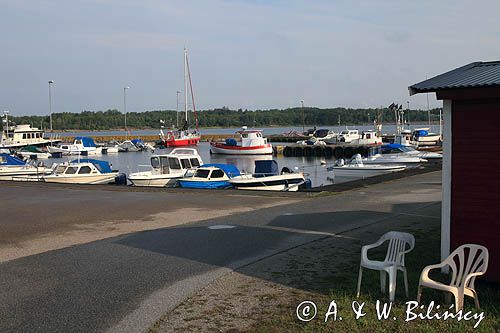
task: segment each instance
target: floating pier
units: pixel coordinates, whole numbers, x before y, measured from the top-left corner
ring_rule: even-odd
[[[275,146],[275,151],[277,154],[281,154],[286,157],[310,157],[317,156],[315,157],[340,158],[351,158],[353,155],[358,154],[362,155],[363,157],[367,157],[373,149],[378,149],[380,145],[357,145],[346,144],[342,145],[297,145],[279,146]]]

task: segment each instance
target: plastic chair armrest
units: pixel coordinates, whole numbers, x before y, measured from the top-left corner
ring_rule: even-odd
[[[381,245],[384,241],[379,240],[379,241],[376,242],[372,244],[364,245],[361,252],[362,262],[370,261],[368,260],[367,254],[368,250],[375,248]]]
[[[466,277],[464,282],[464,286],[467,286],[470,279],[476,276],[479,276],[485,274],[485,272],[474,272],[476,273],[471,273],[466,276],[468,277]]]
[[[436,269],[441,268],[448,265],[448,264],[443,262],[438,264],[429,265],[423,268],[422,273],[421,271],[420,281],[427,280],[431,280],[428,276],[429,272],[432,270]]]

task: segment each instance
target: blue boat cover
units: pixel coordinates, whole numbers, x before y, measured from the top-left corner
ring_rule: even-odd
[[[20,166],[25,165],[26,163],[18,157],[12,156],[6,153],[0,153],[0,165],[15,166],[19,165]]]
[[[111,173],[112,171],[111,167],[107,161],[98,160],[94,159],[79,159],[81,160],[76,159],[76,160],[71,161],[71,163],[91,163],[102,173]]]
[[[229,178],[230,178],[241,175],[240,174],[240,172],[237,168],[237,167],[231,164],[205,164],[200,167],[216,167],[224,171]]]
[[[427,136],[429,134],[427,130],[419,130],[415,131],[415,136],[419,137],[423,136]]]
[[[395,149],[402,148],[403,146],[403,145],[396,143],[389,143],[391,144],[386,144],[382,145],[382,148]]]
[[[137,146],[138,144],[140,145],[144,145],[144,141],[139,138],[134,138],[136,139],[131,140],[132,143]]]
[[[226,138],[225,143],[226,145],[231,146],[237,146],[237,141],[233,138]]]
[[[93,139],[89,137],[76,137],[75,140],[81,140],[84,147],[96,147],[96,145]]]
[[[255,163],[255,176],[258,177],[262,177],[269,176],[278,175],[279,173],[278,163],[274,160],[256,160]]]

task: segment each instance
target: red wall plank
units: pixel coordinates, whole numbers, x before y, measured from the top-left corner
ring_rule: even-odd
[[[451,223],[451,250],[464,243],[474,243],[486,246],[489,250],[490,258],[488,272],[485,278],[495,281],[500,282],[500,99],[490,99],[488,100],[477,100],[453,101],[452,110],[452,146]]]

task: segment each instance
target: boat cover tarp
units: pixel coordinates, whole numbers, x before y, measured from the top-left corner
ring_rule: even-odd
[[[388,149],[386,150],[395,149],[399,149],[403,148],[403,145],[398,143],[390,143],[382,145],[382,149]]]
[[[91,163],[102,173],[111,173],[112,171],[111,167],[107,161],[98,160],[94,159],[79,159],[81,160],[76,159],[70,162],[73,163]]]
[[[417,130],[413,133],[415,133],[415,136],[419,137],[426,136],[430,133],[426,130]]]
[[[317,138],[322,138],[326,137],[329,133],[329,130],[327,129],[318,129],[314,132],[314,136]]]
[[[216,167],[224,171],[229,178],[230,178],[241,175],[240,174],[240,172],[237,167],[231,164],[205,164],[200,167]]]
[[[255,163],[255,177],[261,177],[277,175],[279,174],[279,170],[278,163],[274,160],[256,160]]]
[[[4,153],[0,153],[0,165],[15,166],[21,166],[26,164],[24,161],[17,157]]]
[[[131,141],[134,145],[138,146],[136,145],[144,145],[144,141],[139,138],[134,138],[136,139],[132,139]]]
[[[237,146],[237,141],[233,138],[226,138],[225,143],[226,145],[231,146]]]
[[[42,152],[39,148],[35,146],[29,145],[30,146],[26,146],[20,149],[19,151],[23,152],[40,153]]]
[[[96,147],[96,145],[93,139],[89,137],[76,137],[75,140],[81,140],[84,147]]]

